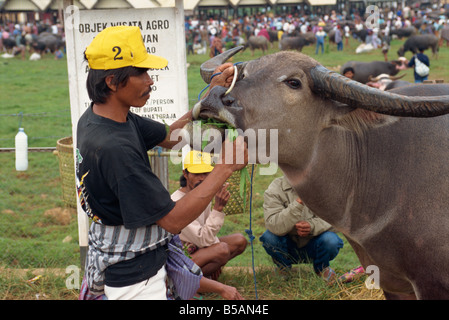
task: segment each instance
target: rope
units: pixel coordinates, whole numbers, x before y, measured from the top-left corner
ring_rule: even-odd
[[[254,236],[252,232],[252,194],[253,180],[254,168],[254,164],[252,165],[251,176],[250,187],[250,191],[249,216],[249,229],[244,230],[247,233],[250,240],[252,255],[252,265],[254,281],[255,291],[256,300],[258,300],[257,285],[256,275],[254,259],[254,252],[253,241],[255,237]]]
[[[254,163],[252,166],[250,181],[250,192],[249,215],[249,229],[245,229],[250,241],[252,256],[252,265],[256,300],[258,300],[257,285],[254,257],[254,249],[253,242],[255,238],[252,231],[252,191],[253,183],[254,167]],[[238,62],[234,64],[234,76],[233,81],[230,87],[225,94],[227,94],[231,91],[235,84],[237,76],[237,70],[236,65],[243,62]],[[198,96],[199,101],[203,92],[208,88],[209,88],[210,84],[209,84],[204,88],[202,89]],[[214,76],[221,74],[221,73],[216,73],[211,76],[211,81]]]
[[[209,89],[210,84],[209,83],[206,87],[201,90],[198,96],[198,100],[200,100],[202,94],[208,87]],[[210,81],[214,78],[212,77],[214,77],[221,74],[221,72],[217,72],[219,73],[215,73],[211,76]]]
[[[161,157],[162,151],[162,147],[158,146],[157,146],[152,149],[156,152],[157,152],[158,157]]]

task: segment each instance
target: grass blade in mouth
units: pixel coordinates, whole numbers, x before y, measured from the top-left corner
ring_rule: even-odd
[[[211,118],[206,119],[200,119],[196,121],[199,121],[201,126],[207,126],[205,127],[213,126],[227,130],[228,138],[232,143],[238,137],[238,133],[237,129],[233,127],[226,123],[221,122],[218,120]],[[240,195],[243,200],[243,209],[246,210],[246,199],[247,181],[250,181],[250,178],[247,167],[240,170]],[[207,138],[202,141],[202,148],[203,150],[209,141],[209,137],[205,137]]]
[[[202,119],[194,120],[199,123],[201,128],[201,131],[206,130],[212,127],[216,127],[218,129],[227,130],[230,141],[234,141],[238,135],[237,130],[233,127],[226,123],[221,122],[218,120],[211,118],[207,118],[209,119]],[[208,143],[209,141],[209,137],[207,134],[202,140],[202,149],[204,149]]]

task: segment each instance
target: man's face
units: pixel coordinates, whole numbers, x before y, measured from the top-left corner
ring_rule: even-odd
[[[119,86],[117,93],[117,97],[125,104],[129,106],[138,107],[144,106],[146,102],[150,97],[151,87],[154,83],[153,81],[147,72],[143,72],[143,73],[137,76],[130,76],[125,86]]]
[[[353,78],[353,72],[352,71],[348,71],[343,75],[351,79]]]
[[[186,185],[189,191],[194,189],[195,188],[205,180],[209,173],[191,173],[186,170],[184,170],[184,177],[186,178],[187,184],[188,185]]]

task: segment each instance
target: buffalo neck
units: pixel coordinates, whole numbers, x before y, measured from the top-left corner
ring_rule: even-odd
[[[402,122],[396,122],[381,129],[377,128],[365,129],[362,134],[335,127],[326,128],[321,133],[310,161],[301,171],[297,170],[291,165],[279,164],[281,168],[302,200],[314,213],[334,226],[345,234],[363,232],[359,227],[380,219],[389,220],[377,213],[390,213],[396,211],[391,207],[392,203],[403,203],[406,199],[403,189],[397,187],[392,181],[397,182],[401,187],[408,179],[401,174],[410,164],[404,163],[395,157],[394,154],[409,155],[413,151],[405,149],[402,139],[412,139],[404,136],[406,132],[394,139],[391,138],[395,131],[406,130],[406,119]]]

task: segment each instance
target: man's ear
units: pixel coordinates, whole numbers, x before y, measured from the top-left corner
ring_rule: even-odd
[[[113,83],[114,75],[108,75],[105,79],[106,84],[109,88],[111,91],[115,92],[117,88],[117,85]]]

